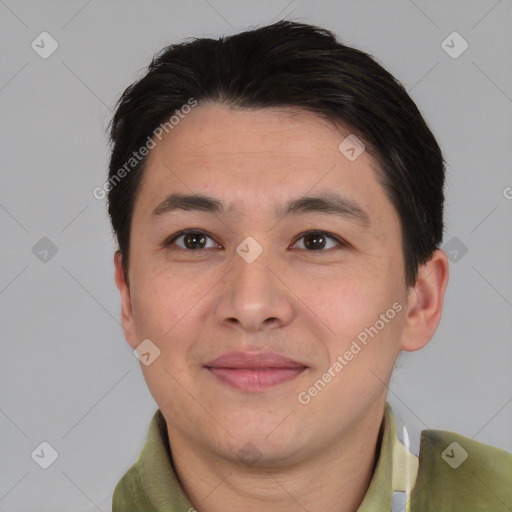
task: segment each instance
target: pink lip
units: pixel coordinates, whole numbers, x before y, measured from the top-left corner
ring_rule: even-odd
[[[205,366],[210,372],[222,381],[237,389],[247,391],[257,391],[267,389],[295,378],[308,368],[307,366],[284,356],[271,352],[251,354],[246,352],[229,352],[209,362]]]

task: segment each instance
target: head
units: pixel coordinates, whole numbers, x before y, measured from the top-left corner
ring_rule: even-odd
[[[225,457],[235,458],[239,449],[251,441],[269,463],[298,460],[327,446],[382,406],[388,381],[400,350],[417,350],[430,341],[439,323],[448,275],[447,257],[439,248],[443,236],[444,164],[440,148],[413,101],[398,81],[368,54],[342,44],[327,30],[291,22],[280,23],[220,39],[200,39],[167,47],[154,58],[145,76],[127,88],[119,101],[111,126],[112,151],[108,187],[109,212],[119,248],[115,256],[116,282],[121,294],[123,327],[127,341],[135,349],[147,338],[161,353],[150,365],[141,365],[148,386],[172,430]],[[226,384],[206,364],[229,351],[278,353],[300,363],[302,370],[291,379],[267,389],[245,390]]]

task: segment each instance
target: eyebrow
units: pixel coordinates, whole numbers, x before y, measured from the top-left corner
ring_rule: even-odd
[[[338,216],[352,221],[364,227],[370,227],[370,218],[366,211],[355,202],[334,192],[328,192],[323,194],[311,196],[305,196],[290,200],[283,206],[276,208],[274,212],[277,217],[282,217],[292,214],[302,214],[314,212]],[[153,211],[151,215],[152,218],[178,210],[199,211],[215,214],[227,215],[233,211],[233,205],[226,205],[221,201],[215,198],[199,194],[187,194],[173,193],[163,200]]]

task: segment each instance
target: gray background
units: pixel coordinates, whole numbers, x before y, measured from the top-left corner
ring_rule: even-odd
[[[127,85],[141,75],[154,53],[167,44],[192,36],[220,36],[283,18],[319,24],[336,32],[343,42],[369,52],[400,79],[425,116],[444,151],[447,162],[446,237],[453,261],[442,322],[433,340],[424,350],[402,356],[392,381],[390,399],[415,427],[454,430],[467,436],[512,451],[512,199],[511,146],[512,136],[512,4],[511,0],[451,1],[257,1],[200,0],[188,1],[30,1],[0,0],[0,98],[2,155],[0,201],[2,248],[0,252],[1,378],[0,430],[0,511],[109,511],[114,486],[138,456],[156,405],[146,387],[138,363],[119,328],[120,303],[113,277],[113,242],[106,214],[106,202],[94,198],[91,191],[105,181],[108,153],[105,132],[115,101]],[[51,444],[60,456],[46,471],[30,457],[43,440]],[[51,56],[43,60],[30,45],[43,30],[49,32],[59,46]],[[440,43],[456,30],[470,45],[457,59],[448,55]],[[51,240],[58,252],[44,256],[37,243],[43,236]]]

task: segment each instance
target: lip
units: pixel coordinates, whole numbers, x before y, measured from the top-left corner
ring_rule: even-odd
[[[241,368],[257,369],[274,368],[305,368],[306,365],[279,354],[272,352],[263,352],[255,353],[236,351],[222,354],[222,355],[212,360],[205,364],[206,367],[242,369]]]
[[[248,391],[260,391],[268,389],[296,378],[308,368],[306,365],[279,354],[271,352],[259,353],[237,352],[230,352],[220,356],[204,365],[214,376],[223,382],[239,390]]]

